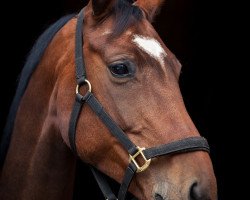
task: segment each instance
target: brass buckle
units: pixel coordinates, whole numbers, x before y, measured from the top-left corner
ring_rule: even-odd
[[[87,83],[88,87],[88,91],[91,92],[92,91],[92,87],[90,82],[86,79],[85,78],[84,82]],[[82,85],[77,85],[76,88],[76,94],[79,94],[79,89],[81,86]]]
[[[143,151],[144,150],[146,149],[144,148],[142,148],[137,146],[138,152],[133,155],[133,156],[129,154],[129,162],[131,162],[132,161],[135,165],[137,167],[137,171],[135,172],[139,173],[145,171],[149,166],[151,162],[151,159],[147,159],[144,154]],[[135,160],[137,156],[138,156],[141,155],[144,160],[144,164],[141,166],[139,166],[138,162]]]

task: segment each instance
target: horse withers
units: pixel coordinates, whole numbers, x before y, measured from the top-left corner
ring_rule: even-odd
[[[138,199],[175,200],[185,199],[189,200],[217,200],[216,182],[211,161],[207,152],[207,145],[199,135],[185,108],[178,85],[178,80],[181,68],[180,64],[173,54],[168,50],[150,23],[164,1],[156,1],[92,0],[77,17],[67,17],[60,20],[41,36],[30,55],[21,77],[20,84],[11,109],[10,119],[6,127],[5,138],[10,139],[10,143],[1,174],[0,199],[72,199],[75,175],[76,155],[82,160],[122,184],[122,188],[129,187],[129,191]],[[126,191],[120,190],[118,199],[124,199]],[[131,178],[133,182],[126,181],[127,177]]]

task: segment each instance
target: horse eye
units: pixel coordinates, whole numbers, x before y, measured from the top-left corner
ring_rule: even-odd
[[[109,70],[111,71],[112,75],[113,75],[117,77],[126,77],[130,75],[130,72],[128,66],[122,63],[118,63],[120,64],[114,64],[109,66]]]

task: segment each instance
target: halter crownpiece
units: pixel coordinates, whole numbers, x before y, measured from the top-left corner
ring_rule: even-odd
[[[84,104],[87,103],[98,117],[104,123],[111,133],[121,144],[128,152],[129,156],[129,164],[125,172],[124,178],[119,189],[118,198],[115,196],[103,175],[103,174],[93,167],[90,168],[103,194],[107,200],[125,200],[130,183],[136,172],[139,173],[145,171],[150,165],[152,158],[166,155],[196,151],[204,151],[209,152],[209,146],[206,139],[200,136],[194,137],[190,137],[155,147],[145,149],[137,146],[132,142],[124,132],[113,120],[107,113],[91,91],[92,87],[90,82],[86,78],[86,70],[83,57],[83,26],[84,14],[82,9],[78,16],[76,28],[76,41],[75,51],[76,73],[77,84],[76,91],[76,98],[71,115],[68,134],[71,148],[72,151],[77,155],[76,143],[75,142],[77,122]],[[81,95],[79,91],[80,87],[87,84],[89,89],[85,95]],[[139,156],[144,159],[142,164],[140,164],[136,161]]]

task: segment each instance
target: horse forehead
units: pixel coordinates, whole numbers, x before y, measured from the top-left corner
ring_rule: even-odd
[[[164,49],[158,40],[153,37],[146,36],[135,34],[132,38],[132,42],[140,49],[146,53],[150,56],[155,59],[163,66],[164,66],[164,60],[167,55],[166,51]]]
[[[130,30],[128,30],[123,34],[130,37],[127,38],[132,38],[132,43],[134,44],[140,49],[146,53],[151,57],[155,59],[163,66],[164,66],[164,59],[167,55],[166,51],[164,49],[160,43],[156,38],[150,36],[146,36],[134,33]],[[102,35],[108,35],[112,34],[112,31],[109,29],[105,29],[102,33]]]

